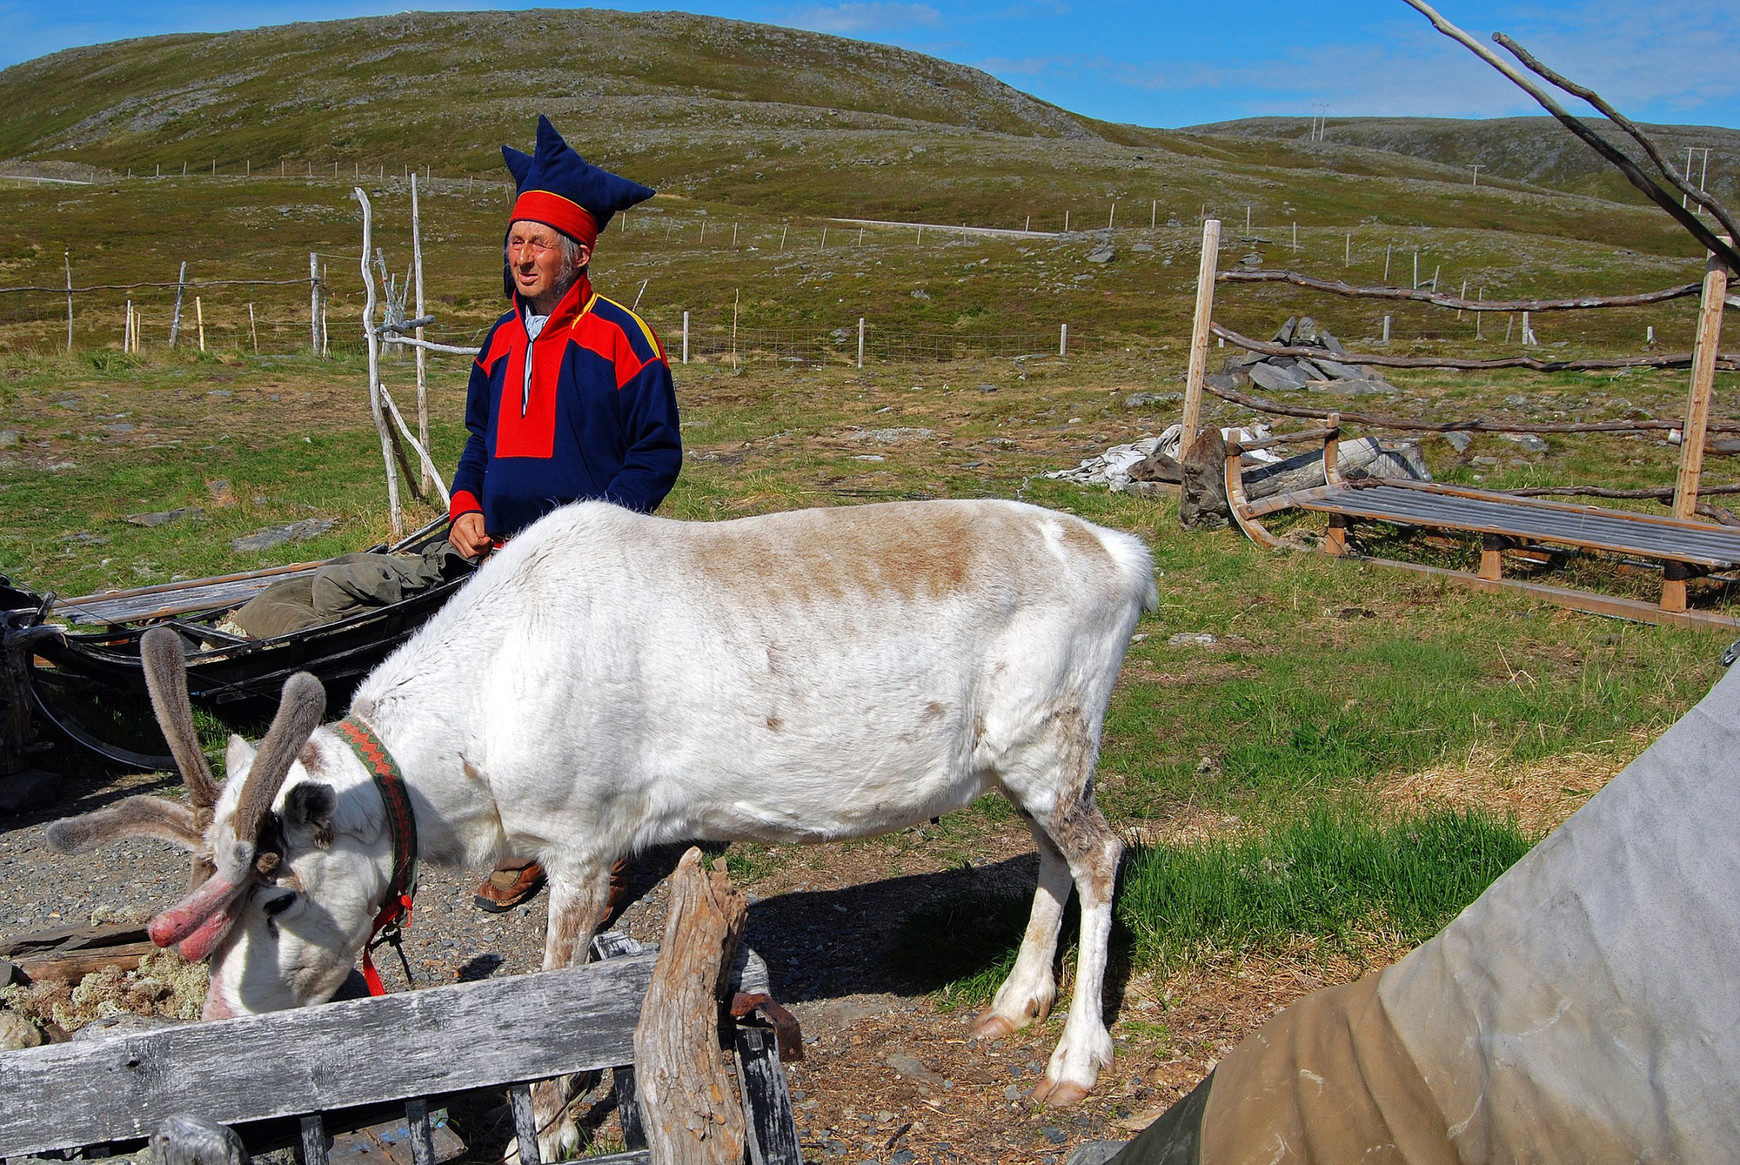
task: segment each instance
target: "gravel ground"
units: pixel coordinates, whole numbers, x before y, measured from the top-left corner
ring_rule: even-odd
[[[968,814],[964,823],[861,842],[755,852],[752,877],[736,879],[752,897],[747,940],[768,962],[776,994],[796,1015],[805,1031],[806,1059],[788,1067],[805,1154],[808,1159],[887,1162],[1028,1161],[1057,1165],[1074,1145],[1105,1137],[1127,1137],[1195,1084],[1224,1050],[1275,1006],[1316,982],[1201,982],[1181,996],[1113,967],[1106,995],[1120,1057],[1091,1098],[1073,1110],[1046,1110],[1026,1101],[1062,1028],[1058,1017],[990,1046],[965,1040],[970,1012],[944,1010],[938,997],[900,979],[884,955],[901,918],[916,907],[972,892],[1031,889],[1037,863],[1024,827]],[[48,851],[40,826],[55,817],[96,808],[125,794],[174,788],[160,777],[68,778],[63,802],[48,811],[0,820],[0,936],[77,922],[141,919],[176,900],[185,888],[187,858],[165,843],[139,840],[74,858]],[[425,867],[414,924],[406,934],[405,952],[418,988],[539,968],[546,902],[542,896],[506,915],[488,915],[471,906],[471,891],[484,872]],[[666,877],[683,850],[672,847],[636,857],[630,871],[633,899],[616,925],[644,941],[658,941],[664,926]],[[406,987],[399,960],[384,952],[378,964],[391,991]],[[600,1129],[608,1144],[615,1124],[601,1105]]]

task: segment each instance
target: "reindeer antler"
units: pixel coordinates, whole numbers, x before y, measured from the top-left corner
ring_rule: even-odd
[[[286,681],[279,709],[266,736],[262,741],[238,798],[232,821],[232,827],[236,838],[257,842],[261,827],[297,755],[319,723],[325,708],[325,691],[318,679],[309,673],[299,671]]]
[[[200,746],[194,725],[186,678],[186,660],[180,637],[170,628],[159,626],[146,630],[140,641],[140,656],[146,683],[158,721],[185,783],[201,829],[208,825],[220,791],[209,764]]]

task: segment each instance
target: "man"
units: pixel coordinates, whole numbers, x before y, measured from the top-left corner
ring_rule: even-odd
[[[652,197],[655,191],[587,164],[541,115],[534,155],[502,147],[518,191],[504,242],[504,291],[514,304],[487,335],[472,370],[465,413],[469,437],[451,485],[450,543],[469,558],[483,555],[561,504],[599,498],[645,513],[655,509],[676,481],[682,460],[678,417],[670,369],[656,335],[634,312],[593,292],[588,266],[598,235],[614,214]],[[517,859],[503,862],[477,892],[476,905],[492,912],[506,911],[532,897],[545,881],[537,864]]]

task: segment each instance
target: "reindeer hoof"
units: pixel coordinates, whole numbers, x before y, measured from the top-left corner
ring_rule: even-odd
[[[969,1040],[989,1040],[1000,1039],[1018,1030],[1017,1025],[995,1012],[987,1011],[975,1023],[969,1034]]]
[[[1088,1095],[1089,1090],[1079,1085],[1068,1082],[1055,1083],[1047,1079],[1036,1086],[1031,1094],[1031,1099],[1052,1108],[1068,1107],[1077,1104]]]

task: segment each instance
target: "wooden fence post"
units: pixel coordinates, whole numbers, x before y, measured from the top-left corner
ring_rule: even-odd
[[[860,317],[858,321],[857,366],[861,370],[864,363],[865,331],[865,317]]]
[[[682,327],[681,363],[686,366],[689,362],[690,340],[690,312],[686,310],[683,312]]]
[[[417,175],[413,171],[410,175],[415,309],[415,318],[421,320],[425,315],[424,285],[420,230],[419,197]],[[416,373],[416,398],[419,442],[425,450],[429,448],[429,414],[426,375],[426,350],[419,346],[415,351]],[[420,479],[422,489],[426,494],[433,484],[427,467],[422,467]],[[420,323],[415,331],[415,338],[420,341],[424,339],[424,327]]]
[[[70,250],[63,252],[66,268],[67,318],[67,351],[68,355],[72,354],[74,334],[74,317],[72,276],[70,266]]]
[[[1059,358],[1067,357],[1068,331],[1068,325],[1065,323],[1060,325]]]
[[[384,414],[381,398],[379,375],[379,337],[375,330],[374,315],[377,299],[374,280],[369,268],[370,252],[372,248],[372,208],[365,191],[360,186],[353,189],[353,195],[361,204],[363,216],[363,244],[359,269],[365,282],[366,298],[363,314],[363,325],[367,344],[370,408],[381,443],[387,481],[391,531],[395,540],[403,536],[403,527],[394,454],[394,442]],[[311,255],[311,268],[316,260],[315,256]]]
[[[653,979],[645,997],[634,1039],[638,1104],[652,1160],[660,1165],[742,1165],[746,1133],[742,1107],[735,1093],[730,1049],[721,1046],[722,1008],[735,949],[747,916],[747,901],[730,883],[723,869],[706,870],[700,850],[691,847],[671,878],[669,913]]]
[[[1706,267],[1685,421],[1682,431],[1683,441],[1672,510],[1676,518],[1692,518],[1695,514],[1708,421],[1712,383],[1719,346],[1729,272],[1720,260],[1711,254]],[[1683,594],[1684,582],[1678,585]]]
[[[1194,445],[1199,426],[1216,277],[1221,224],[1219,219],[1207,219],[1204,223],[1196,303],[1187,375],[1178,459],[1181,463]]]
[[[196,315],[196,328],[199,351],[203,353],[206,349],[203,322],[202,298],[196,295],[195,299]]]
[[[317,252],[310,252],[311,315],[311,350],[316,357],[320,357],[320,284]],[[364,260],[366,275],[366,248]],[[365,221],[368,214],[365,210]]]
[[[169,339],[169,346],[173,349],[176,345],[178,338],[186,276],[186,262],[182,260],[179,270],[175,305],[172,317]]]

